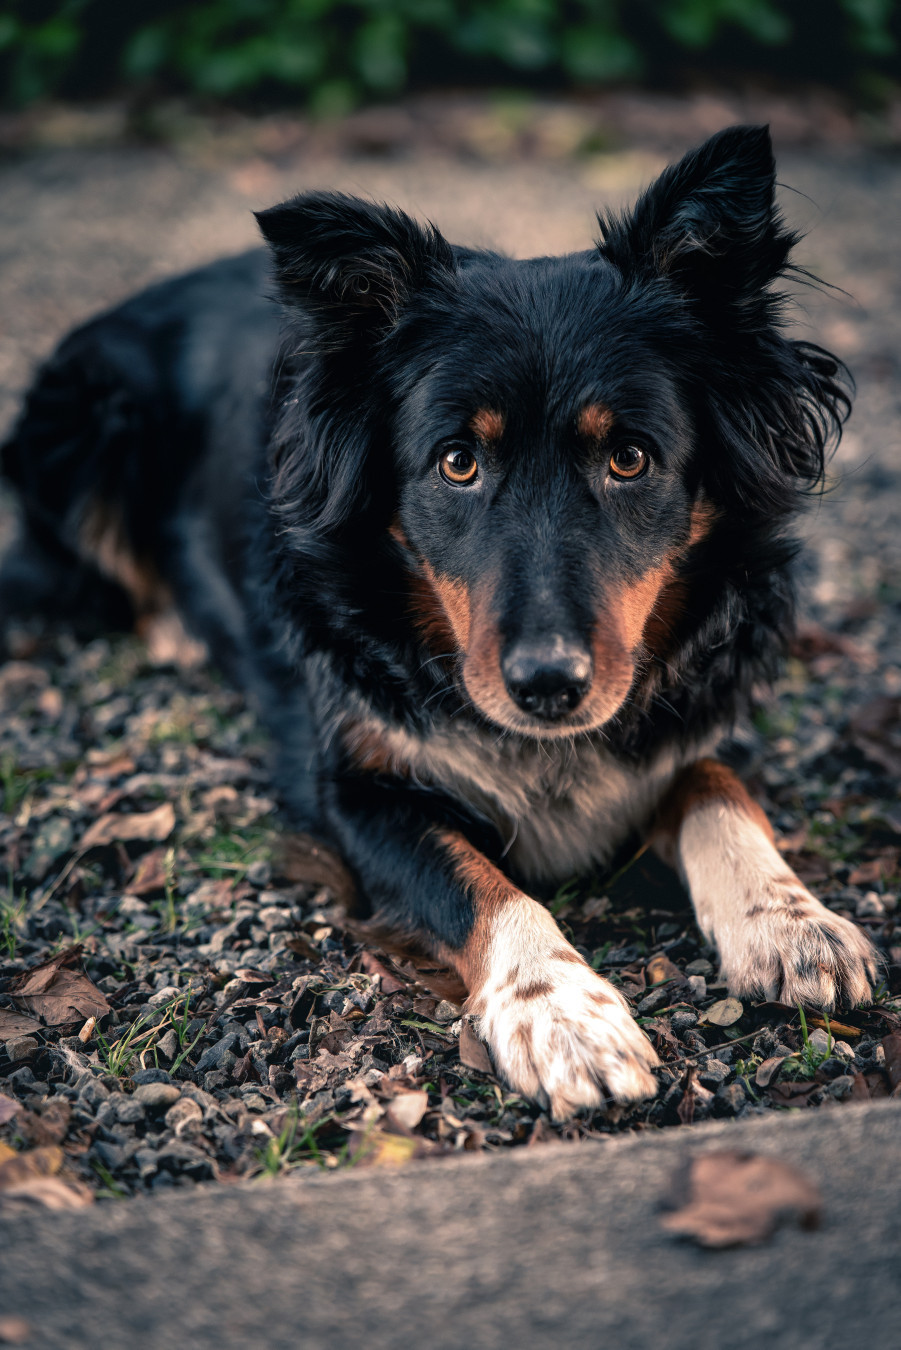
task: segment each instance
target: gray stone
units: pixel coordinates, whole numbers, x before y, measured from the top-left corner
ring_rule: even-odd
[[[672,991],[667,984],[650,991],[637,1005],[637,1012],[642,1015],[653,1013],[669,1004],[673,999]]]
[[[236,1061],[232,1053],[230,1063],[223,1065],[224,1060],[239,1043],[239,1038],[236,1032],[230,1032],[205,1050],[198,1060],[195,1067],[198,1074],[204,1074],[218,1068],[232,1067]]]
[[[137,1087],[133,1095],[133,1100],[150,1111],[160,1111],[169,1107],[178,1100],[181,1094],[181,1090],[176,1084],[158,1083],[148,1083]]]
[[[29,1061],[35,1057],[41,1048],[40,1044],[34,1037],[24,1036],[6,1041],[6,1049],[11,1061],[15,1063]]]
[[[151,1067],[145,1069],[139,1070],[131,1075],[133,1081],[137,1086],[153,1083],[172,1083],[171,1075],[165,1070],[155,1067]]]
[[[700,1082],[708,1088],[714,1091],[730,1077],[731,1071],[730,1067],[719,1059],[710,1058],[699,1072],[698,1077]]]

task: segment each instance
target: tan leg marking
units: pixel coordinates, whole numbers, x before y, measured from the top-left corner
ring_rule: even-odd
[[[471,934],[460,950],[443,953],[459,972],[471,991],[467,1007],[478,1016],[481,1033],[489,1044],[496,1067],[514,1089],[548,1104],[554,1117],[563,1120],[579,1109],[601,1106],[609,1098],[627,1102],[656,1094],[656,1083],[650,1070],[659,1062],[649,1042],[633,1020],[624,999],[615,988],[595,973],[567,941],[547,909],[517,889],[504,875],[460,835],[447,831],[437,833],[456,877],[472,900],[475,918]]]

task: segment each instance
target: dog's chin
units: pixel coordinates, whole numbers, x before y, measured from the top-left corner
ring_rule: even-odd
[[[508,734],[513,734],[521,738],[544,742],[560,740],[568,740],[600,732],[616,715],[623,706],[624,698],[619,699],[558,720],[551,721],[530,717],[524,713],[510,700],[502,701],[498,699],[484,700],[474,697],[470,690],[465,688],[471,704],[481,717],[493,727]]]

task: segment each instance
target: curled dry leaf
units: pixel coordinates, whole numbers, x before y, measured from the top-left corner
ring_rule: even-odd
[[[645,973],[647,984],[653,986],[674,979],[682,980],[682,974],[678,968],[666,955],[661,953],[651,958],[645,968]]]
[[[80,946],[62,951],[16,979],[9,991],[16,1003],[30,1013],[36,1014],[46,1025],[55,1026],[92,1017],[100,1018],[110,1011],[110,1005],[103,994],[82,970],[70,968],[78,959]]]
[[[413,1131],[420,1122],[428,1108],[428,1091],[409,1091],[398,1093],[389,1103],[386,1114],[389,1121],[396,1126],[405,1131]]]
[[[766,1087],[773,1083],[781,1070],[786,1058],[785,1056],[773,1056],[763,1061],[758,1067],[755,1074],[755,1085],[762,1087]]]
[[[693,1159],[675,1182],[673,1195],[666,1206],[672,1211],[662,1217],[661,1224],[668,1232],[694,1240],[701,1246],[716,1248],[764,1242],[783,1222],[798,1222],[803,1228],[814,1228],[819,1220],[821,1201],[817,1188],[804,1174],[779,1159],[729,1150],[708,1153]]]
[[[462,1063],[467,1067],[482,1073],[491,1075],[494,1071],[486,1046],[476,1035],[469,1022],[465,1022],[461,1030],[459,1040],[459,1056]]]
[[[168,838],[175,826],[175,812],[171,803],[166,802],[149,812],[134,814],[113,813],[102,816],[87,830],[80,843],[81,852],[95,847],[106,846],[118,842],[142,841],[149,842],[161,842]]]

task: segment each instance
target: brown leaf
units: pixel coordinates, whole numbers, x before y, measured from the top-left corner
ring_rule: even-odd
[[[859,865],[848,875],[848,884],[854,886],[872,886],[877,884],[896,870],[891,859],[884,857],[877,857]]]
[[[150,812],[131,814],[112,813],[102,816],[87,830],[80,843],[80,848],[82,852],[94,847],[105,846],[118,842],[142,841],[162,842],[172,833],[176,821],[174,808],[171,803],[165,802]]]
[[[695,1240],[699,1245],[715,1248],[759,1243],[765,1240],[785,1221],[797,1221],[805,1228],[815,1227],[819,1221],[820,1197],[817,1189],[800,1171],[778,1159],[732,1151],[706,1153],[692,1160],[685,1173],[676,1181],[676,1191],[669,1205],[675,1210],[661,1218],[662,1226],[669,1232]]]
[[[6,1204],[17,1201],[22,1201],[41,1204],[46,1208],[57,1211],[74,1210],[90,1205],[93,1201],[93,1195],[87,1186],[77,1182],[65,1182],[56,1176],[36,1176],[16,1184],[0,1189],[0,1202]]]
[[[40,1023],[34,1019],[14,1010],[0,1009],[0,1042],[4,1042],[24,1036],[40,1029]]]
[[[773,1056],[763,1061],[757,1068],[755,1075],[755,1085],[766,1088],[776,1080],[786,1060],[785,1056]]]
[[[828,1021],[820,1016],[808,1013],[807,1020],[809,1026],[831,1032],[834,1038],[846,1040],[858,1039],[862,1034],[861,1029],[833,1019]]]
[[[162,848],[155,848],[141,857],[134,876],[128,884],[129,893],[140,897],[155,892],[164,890],[166,883],[166,868],[165,864],[166,850]]]
[[[420,1122],[428,1107],[428,1091],[422,1091],[399,1092],[389,1103],[386,1114],[389,1121],[403,1131],[413,1131]]]
[[[658,954],[651,958],[647,963],[645,970],[646,980],[652,986],[660,984],[668,980],[682,978],[682,974],[676,965],[663,954]]]
[[[484,1074],[493,1075],[494,1070],[486,1047],[483,1042],[479,1039],[468,1022],[464,1022],[459,1039],[459,1056],[462,1063],[467,1067]]]
[[[48,1025],[55,1026],[92,1017],[100,1017],[111,1010],[106,998],[83,971],[69,968],[79,955],[80,946],[63,951],[17,978],[9,992],[17,1003],[40,1018]]]
[[[55,1097],[45,1104],[39,1113],[26,1112],[17,1123],[18,1131],[29,1145],[39,1147],[61,1143],[67,1134],[71,1113],[71,1105],[65,1098]]]
[[[814,1082],[792,1081],[772,1083],[767,1090],[771,1098],[781,1104],[795,1106],[805,1106],[810,1095],[820,1086]]]
[[[48,1177],[58,1172],[63,1162],[63,1151],[57,1146],[36,1148],[22,1153],[17,1153],[12,1157],[0,1162],[0,1191],[23,1184],[37,1177]]]
[[[371,976],[380,976],[380,987],[383,994],[387,995],[404,990],[408,986],[402,981],[397,979],[379,959],[368,950],[364,950],[361,957],[361,963],[363,971]]]
[[[885,1066],[891,1090],[895,1093],[901,1086],[901,1032],[894,1032],[883,1038],[881,1043],[885,1054]]]
[[[15,1114],[23,1109],[19,1102],[4,1095],[0,1095],[0,1125],[6,1124]]]

